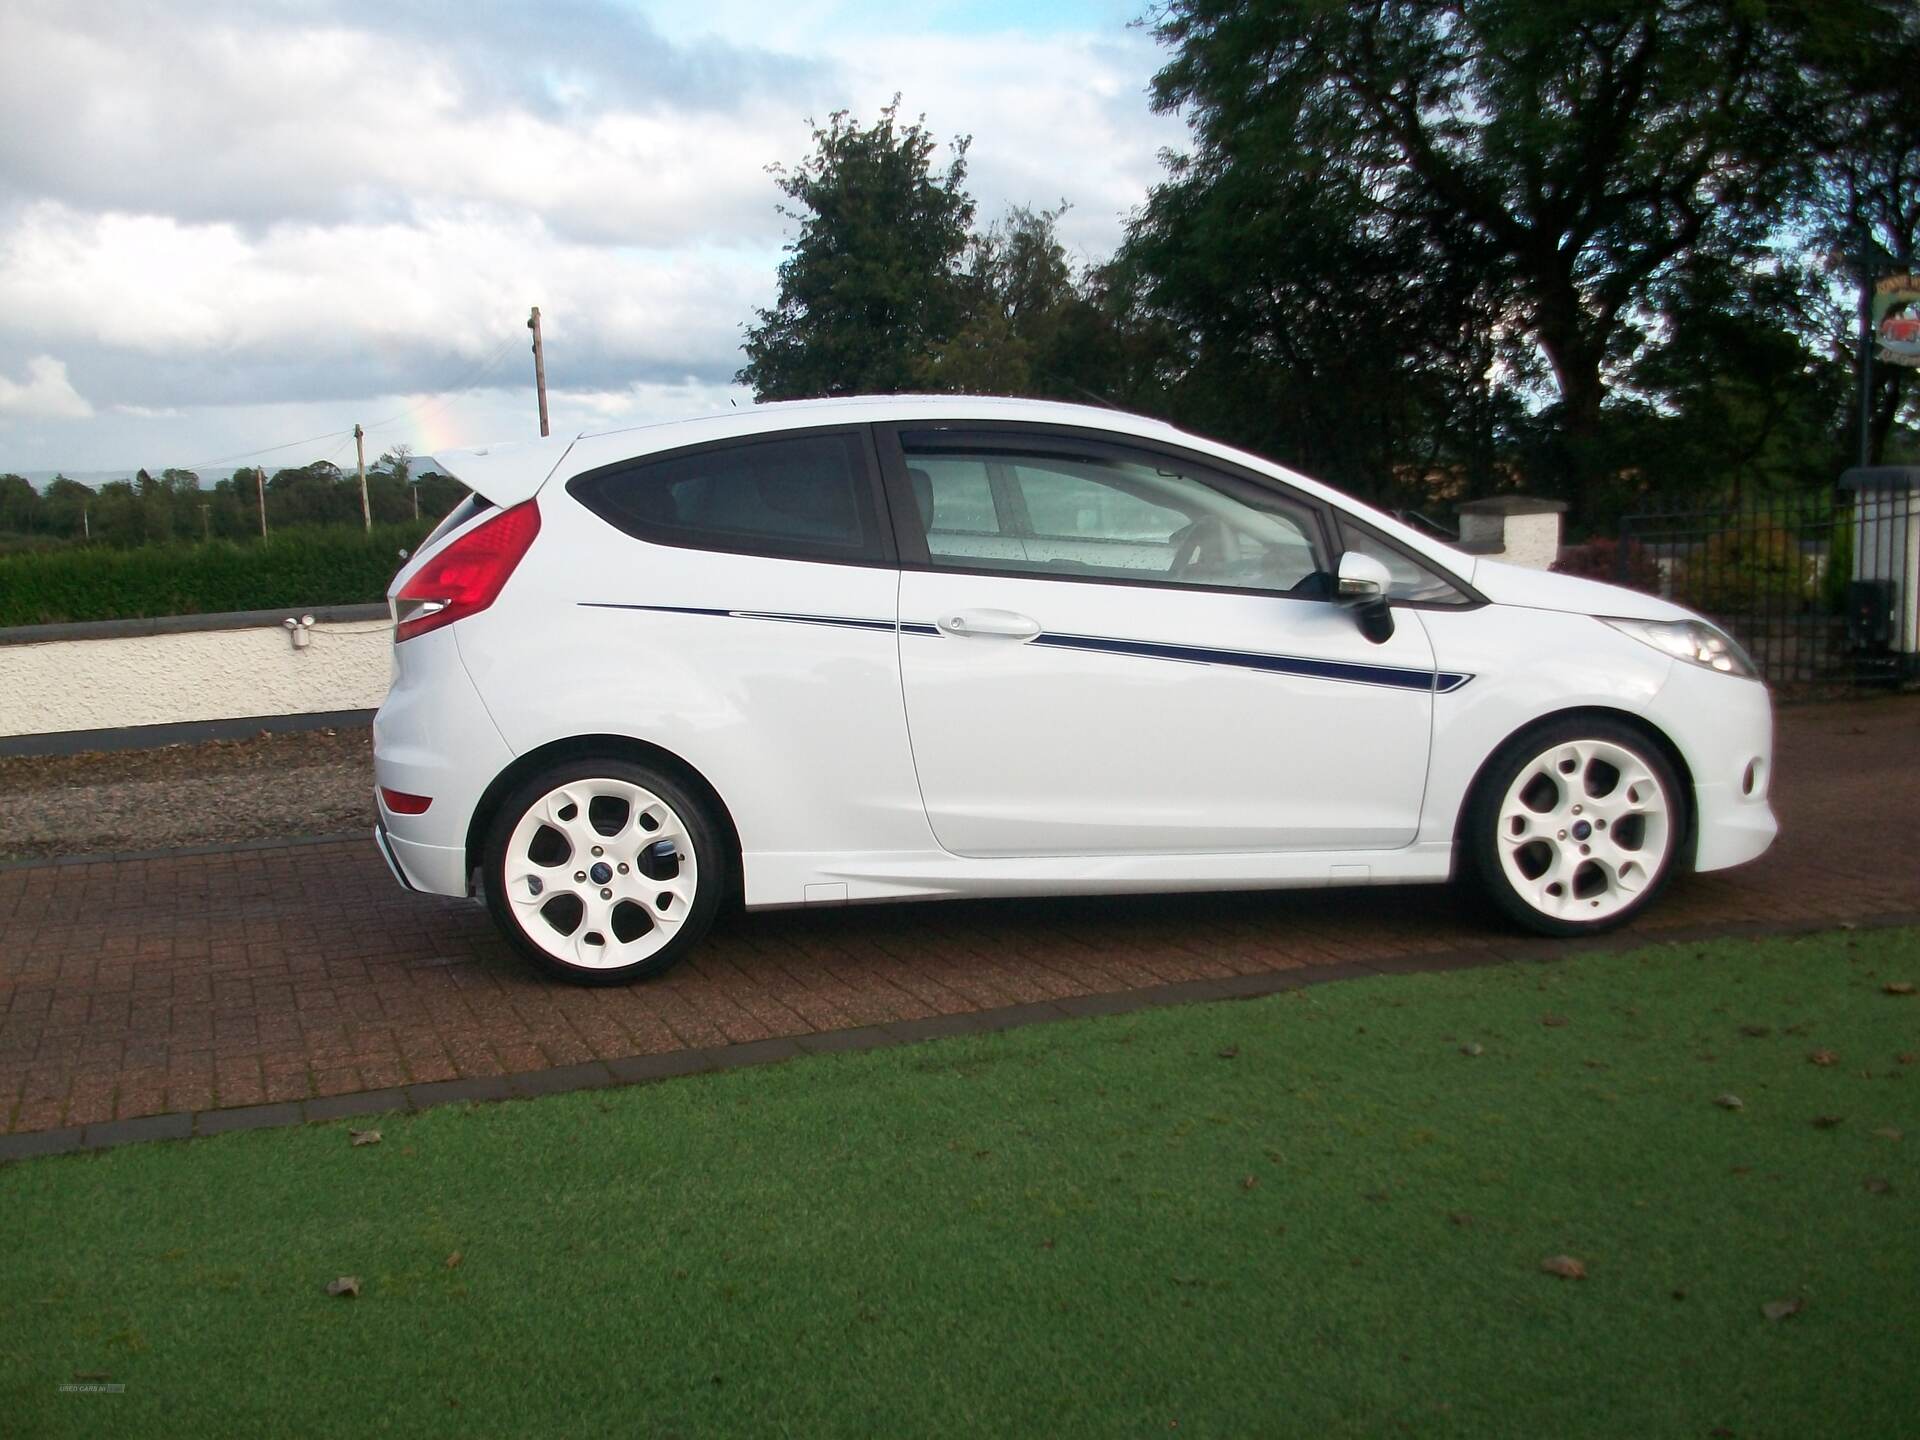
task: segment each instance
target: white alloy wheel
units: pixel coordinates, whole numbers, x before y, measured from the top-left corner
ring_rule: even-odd
[[[608,775],[562,781],[527,805],[509,833],[499,863],[500,896],[520,933],[535,947],[563,965],[596,971],[627,970],[644,964],[666,949],[692,917],[699,892],[701,859],[689,823],[665,798],[640,784]]]
[[[1680,819],[1663,763],[1613,738],[1572,738],[1549,746],[1518,767],[1498,807],[1495,841],[1501,871],[1515,898],[1547,921],[1576,926],[1609,922],[1630,909],[1662,879],[1676,849]]]

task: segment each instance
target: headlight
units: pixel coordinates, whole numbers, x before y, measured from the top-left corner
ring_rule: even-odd
[[[1700,620],[1653,621],[1619,618],[1599,617],[1606,624],[1681,660],[1719,672],[1741,677],[1759,679],[1758,671],[1751,658],[1737,642],[1714,626]]]

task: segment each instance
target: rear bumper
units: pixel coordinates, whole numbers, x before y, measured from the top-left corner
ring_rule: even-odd
[[[485,787],[512,761],[512,753],[493,724],[460,659],[453,626],[406,641],[397,654],[395,679],[372,724],[375,785],[430,799],[423,813],[402,815],[389,811],[378,797],[375,842],[402,884],[421,892],[464,897],[471,893],[467,846],[469,827]]]
[[[403,840],[391,834],[382,820],[374,828],[375,843],[396,881],[409,891],[464,897],[471,893],[465,846],[447,847]]]
[[[412,891],[417,889],[406,875],[394,854],[383,824],[377,822],[373,830],[374,841],[393,877],[404,889]]]

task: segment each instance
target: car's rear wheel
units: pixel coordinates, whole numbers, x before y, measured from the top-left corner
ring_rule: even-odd
[[[653,767],[610,758],[572,761],[544,771],[516,787],[497,811],[489,829],[483,860],[487,902],[496,921],[526,956],[550,973],[578,983],[614,985],[662,973],[697,943],[712,923],[724,888],[728,854],[704,803],[675,777]]]
[[[1462,839],[1482,888],[1499,911],[1524,927],[1555,937],[1597,933],[1626,923],[1653,901],[1675,868],[1687,830],[1686,795],[1672,765],[1643,732],[1616,720],[1574,717],[1532,728],[1511,740],[1487,765],[1477,786]]]

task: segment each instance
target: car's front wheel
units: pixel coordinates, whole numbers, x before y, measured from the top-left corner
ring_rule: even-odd
[[[1643,732],[1615,720],[1576,717],[1539,726],[1514,738],[1486,765],[1471,803],[1463,840],[1473,869],[1489,898],[1502,913],[1526,928],[1558,937],[1594,933],[1626,923],[1654,899],[1675,868],[1686,833],[1686,796],[1672,765]]]
[[[650,766],[614,759],[586,759],[561,764],[530,778],[507,796],[490,825],[483,858],[486,898],[496,921],[524,954],[548,972],[580,984],[622,983],[660,973],[680,959],[704,934],[713,921],[725,883],[726,849],[702,801],[673,776]]]

